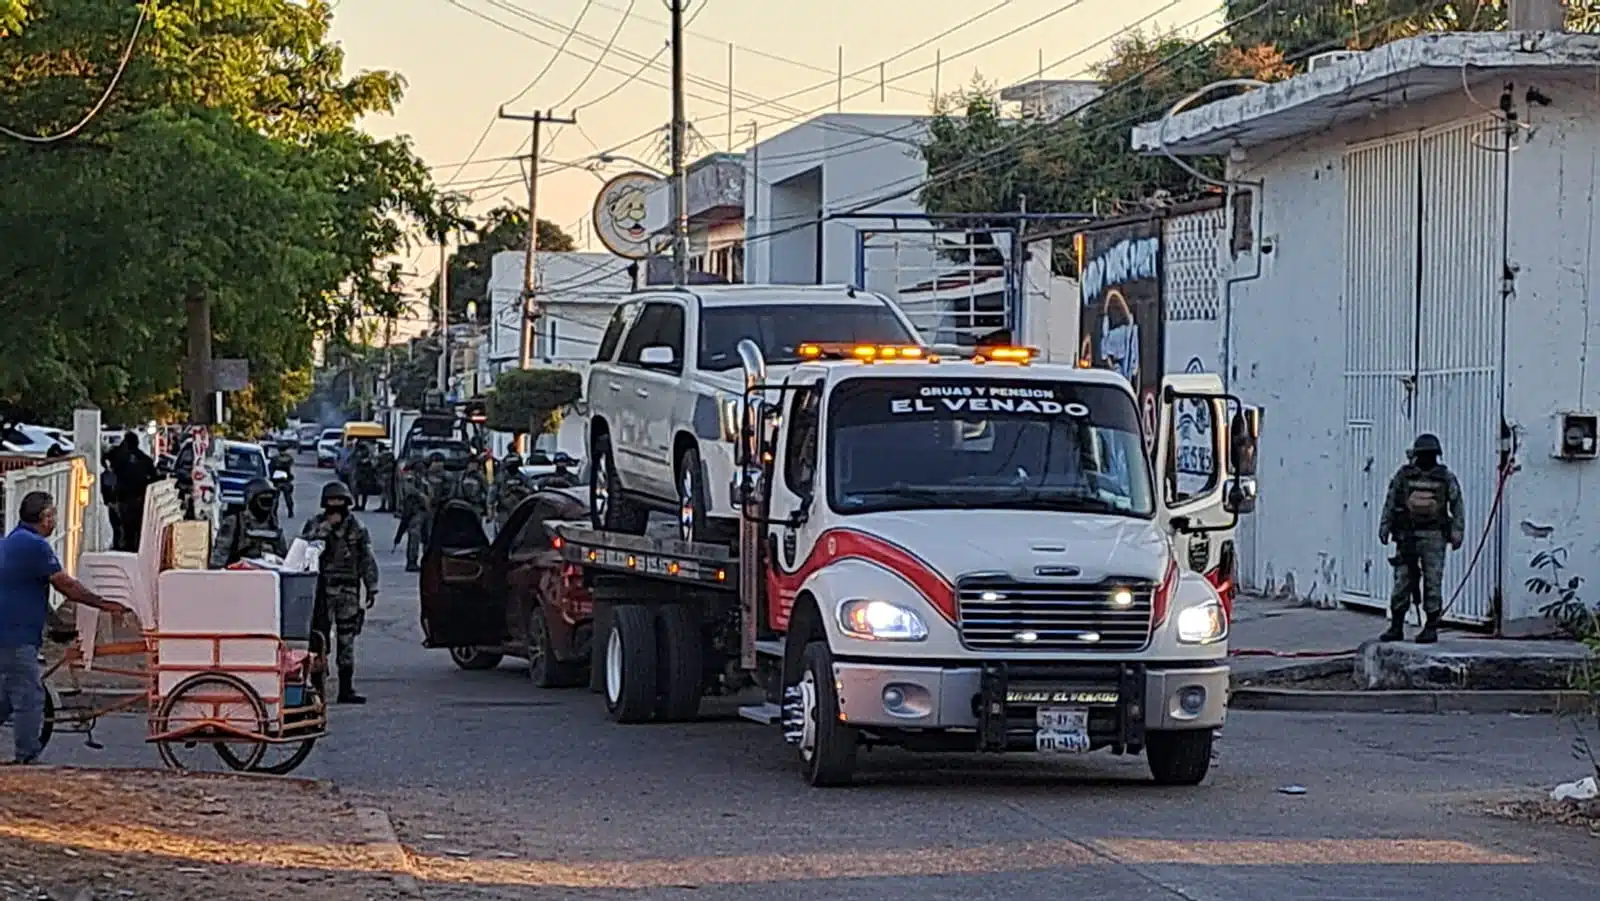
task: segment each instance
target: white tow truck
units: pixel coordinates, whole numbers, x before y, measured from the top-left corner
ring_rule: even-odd
[[[770,385],[760,349],[747,340],[738,346],[746,386],[736,452],[741,523],[737,548],[659,540],[568,523],[552,524],[553,545],[583,576],[596,604],[591,687],[603,691],[611,717],[625,723],[693,718],[704,695],[762,687],[766,700],[740,709],[742,716],[782,728],[810,785],[848,784],[862,745],[948,751],[1145,754],[1159,783],[1197,785],[1209,771],[1214,733],[1226,717],[1231,572],[1200,571],[1211,555],[1192,553],[1188,544],[1231,529],[1253,506],[1256,421],[1210,374],[1166,378],[1157,433],[1146,433],[1129,383],[1113,372],[1037,362],[1029,348],[999,347],[948,353],[922,346],[802,346],[801,363]],[[1179,417],[1200,417],[1211,439],[1209,476],[1197,480],[1194,451],[1183,461],[1188,484],[1179,485],[1175,436]]]

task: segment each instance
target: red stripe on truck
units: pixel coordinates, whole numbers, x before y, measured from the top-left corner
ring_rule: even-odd
[[[819,536],[806,559],[791,573],[780,572],[775,564],[768,568],[769,626],[780,631],[787,629],[793,603],[803,584],[812,574],[838,561],[852,559],[871,563],[890,572],[910,584],[947,620],[953,623],[957,620],[956,591],[952,584],[918,556],[898,545],[873,535],[850,529],[830,529]]]

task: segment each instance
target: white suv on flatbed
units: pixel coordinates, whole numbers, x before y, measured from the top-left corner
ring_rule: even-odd
[[[730,495],[736,472],[734,457],[744,377],[737,346],[746,337],[758,343],[776,379],[798,362],[802,342],[838,342],[860,344],[906,344],[920,341],[913,326],[892,302],[883,296],[843,286],[760,286],[696,286],[631,294],[613,313],[590,370],[587,386],[591,518],[597,528],[643,534],[651,509],[677,514],[680,540],[733,540],[740,512]]]

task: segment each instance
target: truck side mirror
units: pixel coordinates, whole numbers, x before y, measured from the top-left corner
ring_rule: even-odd
[[[1230,424],[1230,470],[1236,477],[1255,477],[1257,470],[1257,457],[1261,418],[1261,412],[1259,408],[1246,407],[1241,404],[1235,413]]]
[[[1247,514],[1254,511],[1256,502],[1257,484],[1254,477],[1231,477],[1226,484],[1223,503],[1225,512],[1235,515]]]

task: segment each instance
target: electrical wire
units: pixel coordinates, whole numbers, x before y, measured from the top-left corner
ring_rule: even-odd
[[[77,123],[62,131],[49,136],[27,135],[0,124],[0,134],[25,143],[40,145],[56,143],[73,137],[91,122],[107,104],[126,71],[131,59],[143,26],[148,17],[152,0],[146,0],[140,5],[139,13],[131,33],[118,62],[117,66],[99,99]]]
[[[1062,114],[1059,119],[1035,129],[1025,129],[1023,133],[980,154],[937,173],[919,178],[907,187],[880,195],[842,211],[822,215],[816,219],[746,237],[746,242],[768,239],[815,226],[819,222],[854,216],[869,211],[873,208],[951,179],[974,175],[1004,163],[1007,154],[1036,139],[1040,131],[1052,129],[1060,122],[1071,121],[1083,112],[1140,82],[1147,76],[1196,51],[1237,24],[1264,12],[1282,0],[1265,0],[1261,4],[1240,16],[1230,20],[1181,49],[1162,57],[1143,69],[1107,87],[1104,91]]]
[[[593,5],[593,0],[586,0],[572,24],[544,67],[523,89],[507,101],[504,105],[510,105],[520,100],[538,84],[560,58],[565,51],[572,38],[579,33],[579,29],[583,20]]]
[[[553,108],[562,108],[584,88],[599,70],[601,64],[612,50],[621,32],[629,20],[637,0],[629,0],[626,10],[622,14],[605,45],[601,50],[595,62],[581,80],[560,100],[553,104]],[[593,0],[589,0],[589,4],[593,4]]]

